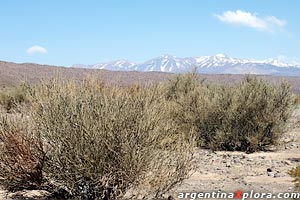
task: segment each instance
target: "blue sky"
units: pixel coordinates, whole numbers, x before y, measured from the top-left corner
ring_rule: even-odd
[[[0,4],[0,60],[18,62],[33,62],[37,63],[68,66],[76,63],[89,64],[110,61],[123,58],[131,61],[140,62],[164,54],[169,54],[180,57],[210,55],[224,53],[232,57],[243,58],[263,59],[275,57],[292,61],[300,61],[300,1],[294,0],[205,0],[96,0],[42,0],[2,0]]]

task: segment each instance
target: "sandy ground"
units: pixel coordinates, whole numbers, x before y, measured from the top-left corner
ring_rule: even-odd
[[[175,197],[179,197],[180,193],[185,192],[219,192],[234,192],[239,191],[250,192],[250,191],[267,193],[268,192],[275,194],[282,192],[293,192],[293,187],[292,178],[287,173],[287,171],[298,164],[300,155],[300,149],[296,147],[276,152],[271,152],[267,153],[265,152],[252,154],[248,155],[243,153],[229,152],[217,152],[213,153],[208,151],[200,150],[197,151],[198,161],[197,168],[190,178],[186,180],[180,185],[173,189],[171,194]],[[267,171],[269,167],[273,172],[268,174]]]
[[[195,156],[196,165],[194,171],[190,177],[170,191],[170,193],[165,195],[167,196],[171,194],[176,200],[184,192],[192,193],[211,192],[221,193],[223,192],[234,193],[237,191],[250,192],[253,190],[254,193],[261,192],[274,194],[271,199],[279,199],[277,194],[285,192],[294,192],[293,179],[289,176],[287,171],[300,164],[300,108],[294,112],[293,118],[290,121],[288,130],[283,139],[282,140],[284,144],[270,152],[259,152],[251,154],[248,154],[240,152],[226,152],[222,151],[214,152],[208,150],[196,149]],[[20,194],[27,196],[27,199],[37,199],[37,197],[42,192],[38,191],[31,191],[29,192],[23,192]],[[0,199],[15,199],[12,194],[8,194],[3,190],[0,189]],[[267,170],[269,168],[273,171],[268,174]],[[194,199],[190,197],[185,199]],[[209,199],[213,198],[205,198]],[[263,199],[267,198],[259,198]]]

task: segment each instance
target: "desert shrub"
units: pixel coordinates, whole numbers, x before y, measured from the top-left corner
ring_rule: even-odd
[[[298,94],[292,94],[292,104],[296,109],[300,104],[300,95]]]
[[[276,145],[282,135],[285,123],[290,115],[291,95],[289,86],[285,83],[275,86],[257,78],[248,76],[241,82],[234,86],[209,84],[199,79],[197,74],[193,73],[178,76],[168,82],[145,87],[136,86],[124,87],[105,86],[100,82],[94,79],[87,79],[80,83],[67,82],[55,80],[50,81],[38,86],[28,87],[26,91],[26,99],[30,104],[20,104],[19,113],[6,114],[0,124],[0,164],[1,170],[0,174],[5,180],[4,184],[8,189],[46,186],[50,191],[64,194],[69,197],[74,197],[82,199],[107,199],[146,197],[160,196],[188,176],[191,167],[192,155],[192,149],[196,141],[197,146],[219,150],[236,150],[250,152],[264,150],[270,145]]]
[[[295,184],[295,189],[298,191],[300,191],[300,165],[297,166],[289,171],[288,174],[295,179],[293,181]]]
[[[220,140],[216,141],[226,147],[226,149],[235,150],[239,150],[251,152],[258,150],[264,150],[266,146],[273,145],[277,145],[277,144],[283,133],[286,122],[291,112],[291,99],[290,86],[283,82],[279,87],[270,84],[265,81],[247,76],[244,80],[233,89],[233,94],[232,103],[227,112],[228,114],[225,116],[220,134],[221,134]]]
[[[146,195],[160,196],[175,184],[185,178],[188,174],[192,157],[191,150],[191,143],[184,142],[183,134],[165,114],[168,107],[162,97],[160,86],[142,88],[135,86],[128,88],[107,87],[95,80],[88,79],[81,84],[75,84],[71,82],[59,83],[54,80],[30,90],[31,98],[31,104],[29,116],[35,125],[36,134],[42,137],[49,149],[47,156],[47,161],[43,169],[46,181],[55,190],[63,190],[71,196],[85,199],[122,197],[126,192],[129,197],[136,194],[128,194],[128,190],[137,191],[133,188],[143,188],[142,193]],[[173,138],[172,142],[166,142],[169,138]]]
[[[11,88],[1,91],[0,92],[0,105],[4,108],[6,112],[11,112],[13,108],[14,109],[20,104],[24,103],[28,103],[27,92],[27,86],[24,85],[16,87],[12,88]]]
[[[24,189],[37,189],[41,187],[42,183],[42,170],[45,159],[45,155],[42,144],[41,140],[30,133],[29,128],[25,128],[25,123],[28,124],[28,122],[21,119],[10,119],[1,115],[0,124],[0,175],[3,179],[1,183],[7,190],[14,191]]]
[[[260,79],[248,76],[240,83],[233,87],[209,84],[199,80],[195,74],[179,76],[175,79],[170,81],[165,88],[166,90],[166,99],[176,104],[177,110],[169,115],[178,123],[182,123],[183,130],[194,130],[197,135],[197,140],[198,146],[206,147],[216,150],[237,150],[249,152],[263,150],[270,145],[276,145],[283,133],[284,126],[290,114],[291,96],[289,85],[283,83],[279,86],[272,85]]]

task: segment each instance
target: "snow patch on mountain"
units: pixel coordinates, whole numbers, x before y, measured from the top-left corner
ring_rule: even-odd
[[[285,63],[277,59],[268,59],[260,61],[258,60],[233,58],[228,56],[224,54],[218,54],[211,56],[189,57],[183,58],[177,57],[170,55],[163,55],[149,60],[143,63],[136,63],[125,60],[119,60],[111,62],[94,64],[95,65],[73,65],[72,67],[82,68],[103,69],[118,71],[145,71],[143,72],[152,71],[164,72],[179,73],[183,73],[190,72],[196,68],[199,73],[218,74],[254,74],[277,75],[300,76],[300,66],[298,65]]]

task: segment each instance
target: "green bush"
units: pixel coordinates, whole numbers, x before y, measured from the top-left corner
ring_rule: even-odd
[[[210,84],[206,84],[198,79],[196,74],[188,74],[190,75],[179,76],[175,79],[170,81],[165,88],[166,90],[166,99],[171,102],[177,104],[177,111],[170,114],[173,119],[178,123],[182,123],[183,130],[193,130],[196,132],[198,145],[216,150],[235,150],[251,152],[263,150],[270,145],[276,145],[283,133],[283,129],[286,121],[290,115],[291,99],[291,95],[289,85],[283,83],[279,86],[272,85],[262,80],[248,76],[240,83],[233,87],[216,85]]]

